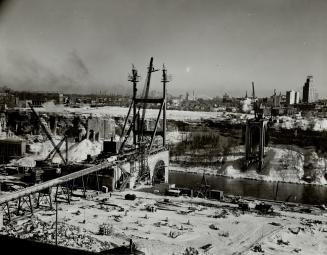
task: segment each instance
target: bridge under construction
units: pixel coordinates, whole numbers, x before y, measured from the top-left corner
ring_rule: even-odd
[[[140,183],[154,184],[155,183],[168,183],[169,152],[166,145],[166,86],[169,81],[167,75],[167,71],[164,65],[162,69],[162,77],[161,81],[163,85],[162,97],[158,98],[149,98],[150,85],[152,73],[160,70],[154,68],[153,63],[153,58],[151,58],[143,91],[140,95],[137,92],[137,85],[140,77],[134,65],[129,78],[133,85],[133,97],[122,129],[120,141],[104,141],[103,152],[92,162],[82,164],[78,170],[60,176],[23,189],[0,196],[0,209],[7,222],[10,222],[13,216],[18,214],[20,210],[27,209],[33,214],[34,208],[39,207],[42,201],[47,201],[47,205],[52,207],[52,199],[56,201],[63,198],[70,204],[72,194],[76,186],[82,188],[84,197],[87,189],[91,186],[96,190],[100,191],[102,187],[110,187],[111,190],[123,190],[126,188],[134,188]],[[147,128],[146,111],[150,105],[159,106],[158,113],[155,123],[152,129]],[[54,147],[53,151],[59,154],[62,159],[64,164],[61,168],[67,168],[68,162],[67,157],[61,155],[60,148],[65,138],[58,145],[54,144],[51,137],[44,126],[42,126],[44,130]],[[38,115],[31,106],[33,114]],[[90,185],[91,181],[94,185]]]

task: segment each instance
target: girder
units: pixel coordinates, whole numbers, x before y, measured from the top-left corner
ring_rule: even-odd
[[[38,184],[21,190],[4,195],[0,197],[0,204],[3,204],[16,199],[27,196],[30,194],[36,193],[51,187],[54,187],[75,179],[101,170],[112,166],[117,162],[105,162],[99,164],[67,175]]]

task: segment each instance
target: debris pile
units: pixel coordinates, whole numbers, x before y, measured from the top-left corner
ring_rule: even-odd
[[[264,252],[260,244],[257,244],[253,246],[252,250],[255,252]]]
[[[33,217],[21,224],[9,224],[3,227],[0,231],[0,235],[6,235],[11,236],[17,238],[26,239],[30,239],[51,244],[55,244],[56,236],[55,226],[55,222],[51,223],[44,222],[39,219],[35,217]],[[92,251],[99,251],[111,248],[110,243],[101,241],[93,237],[85,231],[81,231],[79,227],[74,226],[63,223],[58,223],[58,234],[57,238],[58,242],[58,245],[68,247],[75,248]]]
[[[113,234],[113,226],[110,224],[106,224],[104,223],[100,225],[99,228],[99,234],[102,235],[109,235]]]
[[[168,236],[172,238],[176,238],[181,235],[182,235],[182,232],[178,231],[170,230],[172,231],[170,231]]]
[[[192,247],[190,247],[186,248],[186,249],[183,253],[183,255],[198,255],[199,253],[196,249]]]
[[[228,210],[224,209],[220,211],[216,211],[215,214],[215,215],[209,217],[218,218],[228,218],[226,217],[230,214]]]
[[[212,224],[208,226],[210,227],[208,228],[215,230],[219,230],[219,228],[217,224]]]

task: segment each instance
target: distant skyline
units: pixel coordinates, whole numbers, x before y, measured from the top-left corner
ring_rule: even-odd
[[[251,92],[251,81],[255,81],[256,93],[259,97],[272,95],[275,89],[284,93],[288,90],[302,91],[307,75],[313,75],[313,81],[320,98],[327,98],[327,1],[322,0],[130,0],[13,0],[3,4],[0,14],[0,86],[7,86],[15,89],[86,93],[100,91],[109,93],[115,90],[128,90],[132,87],[126,79],[133,63],[142,77],[141,87],[144,83],[148,62],[152,55],[157,69],[165,64],[173,79],[169,86],[170,94],[183,94],[194,91],[199,96],[222,96],[225,92],[233,96],[244,96],[246,91]],[[152,80],[155,89],[160,90],[160,73],[155,73]]]

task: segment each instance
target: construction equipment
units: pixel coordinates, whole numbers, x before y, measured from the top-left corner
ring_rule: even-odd
[[[151,153],[156,135],[161,135],[163,139],[162,147],[166,147],[166,84],[169,82],[165,66],[163,66],[162,73],[163,93],[162,98],[149,98],[149,94],[152,74],[160,69],[155,69],[153,65],[153,58],[152,56],[148,69],[144,87],[141,97],[137,97],[137,84],[139,81],[139,76],[135,66],[132,67],[132,72],[129,76],[129,81],[133,83],[133,97],[123,127],[121,139],[123,141],[120,148],[119,153],[124,152],[124,147],[132,131],[133,131],[133,147],[138,150],[139,162],[140,162],[138,175],[136,181],[137,182],[145,180],[150,178],[150,174],[148,164],[148,155]],[[155,125],[153,130],[147,130],[145,123],[147,109],[149,104],[155,104],[160,105],[159,111],[156,120]],[[133,117],[129,127],[126,133],[125,132],[128,120],[130,116],[133,108]],[[162,131],[158,131],[158,127],[161,115],[163,119]]]
[[[197,191],[195,196],[197,197],[206,198],[207,198],[209,192],[210,186],[207,182],[207,180],[205,176],[205,174],[204,172],[202,178],[201,183],[198,190]]]
[[[44,124],[41,120],[39,116],[36,112],[31,103],[28,103],[30,108],[31,109],[33,114],[36,118],[41,126],[43,131],[51,143],[54,148],[53,150],[59,155],[62,160],[62,163],[63,161],[64,165],[67,165],[68,161],[68,145],[66,137],[62,138],[64,139],[58,143],[58,145],[55,144],[51,135]],[[64,158],[60,150],[60,148],[62,144],[65,140],[66,142],[66,158]],[[49,159],[51,156],[52,152],[50,152],[46,159]]]
[[[130,180],[131,174],[124,169],[121,165],[118,165],[119,169],[123,172],[121,174],[120,181],[119,179],[120,185],[119,190],[122,191],[126,188],[128,181]]]
[[[60,152],[60,149],[64,142],[65,142],[66,146],[66,165],[68,162],[68,147],[67,149],[68,145],[67,136],[64,136],[60,142],[56,145],[48,155],[45,160],[45,161],[49,161],[50,160],[51,162],[56,154],[57,148]]]

